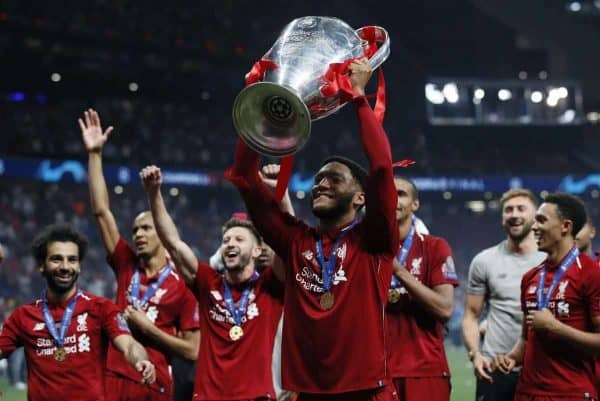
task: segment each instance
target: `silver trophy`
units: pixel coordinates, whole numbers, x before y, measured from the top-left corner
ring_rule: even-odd
[[[266,71],[262,81],[248,86],[239,93],[234,102],[233,109],[233,120],[236,131],[249,146],[261,154],[279,157],[293,154],[304,146],[310,135],[311,121],[323,118],[335,112],[345,104],[337,94],[325,97],[322,93],[324,75],[332,63],[341,63],[349,59],[364,57],[370,42],[365,40],[367,29],[379,44],[378,50],[369,58],[369,63],[374,70],[388,58],[390,51],[390,41],[386,30],[380,27],[365,27],[355,30],[338,18],[310,16],[296,19],[286,26],[273,46],[262,58],[276,63],[277,68]]]

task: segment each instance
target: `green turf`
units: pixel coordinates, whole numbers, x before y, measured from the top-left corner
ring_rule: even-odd
[[[451,401],[474,401],[475,382],[470,363],[467,358],[466,353],[463,347],[446,346],[446,350],[447,354],[452,376],[452,394]],[[10,386],[4,378],[0,378],[0,389],[4,394],[0,401],[26,401],[26,391],[20,390],[16,390]]]
[[[27,397],[26,395],[26,391],[22,390],[17,390],[10,386],[5,378],[0,378],[0,392],[4,393],[0,401],[26,401]]]
[[[472,369],[471,364],[468,360],[464,347],[456,347],[446,345],[446,351],[451,372],[452,378],[452,390],[451,401],[475,401],[475,378]]]

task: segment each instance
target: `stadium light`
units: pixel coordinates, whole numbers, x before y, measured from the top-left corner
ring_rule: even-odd
[[[500,89],[498,92],[498,99],[502,101],[507,101],[511,99],[512,97],[512,93],[510,90],[506,89]]]
[[[533,91],[530,96],[531,102],[536,103],[536,104],[542,102],[543,98],[543,95],[541,91]]]

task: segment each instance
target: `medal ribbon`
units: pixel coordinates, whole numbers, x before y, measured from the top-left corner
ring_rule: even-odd
[[[64,311],[61,322],[60,333],[58,332],[53,318],[49,310],[46,298],[46,289],[44,289],[41,295],[43,316],[46,326],[56,345],[61,348],[64,346],[64,340],[67,330],[70,325],[77,300],[81,293],[79,289]]]
[[[230,288],[225,278],[223,278],[224,292],[224,302],[227,309],[230,313],[233,318],[236,326],[241,326],[242,321],[242,317],[244,316],[248,302],[250,293],[252,289],[254,282],[258,279],[259,275],[256,270],[248,282],[245,289],[243,290],[242,294],[238,303],[238,307],[236,308]]]
[[[545,282],[546,272],[546,264],[540,273],[540,277],[537,290],[537,309],[540,310],[547,307],[548,303],[555,288],[558,283],[564,274],[569,268],[574,261],[579,255],[579,251],[577,247],[573,247],[567,255],[558,269],[556,273],[545,297],[544,298],[543,291]]]
[[[140,283],[140,268],[136,269],[132,277],[131,284],[130,304],[137,308],[144,308],[149,300],[154,294],[158,288],[162,285],[169,275],[174,267],[172,263],[169,263],[161,272],[157,281],[150,285],[141,300],[139,299]]]
[[[339,244],[345,235],[351,231],[358,222],[359,221],[354,221],[352,224],[342,230],[335,241],[331,254],[326,263],[324,259],[322,238],[319,238],[316,243],[316,258],[318,263],[321,268],[323,285],[325,292],[329,292],[332,286],[333,278],[336,262],[336,252]]]
[[[405,267],[408,255],[412,246],[413,241],[416,230],[415,225],[416,219],[413,214],[411,225],[409,232],[407,236],[404,240],[401,247],[400,252],[397,257],[399,264],[403,267]],[[400,287],[400,282],[396,276],[392,273],[391,288],[394,289]]]

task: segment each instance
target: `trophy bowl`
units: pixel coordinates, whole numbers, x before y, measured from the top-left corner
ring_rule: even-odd
[[[310,136],[312,120],[323,118],[343,107],[345,103],[338,94],[326,96],[322,93],[324,75],[332,63],[342,63],[346,60],[365,57],[370,44],[366,37],[367,31],[380,44],[378,49],[369,59],[369,63],[374,70],[388,58],[390,51],[388,34],[383,28],[371,26],[355,30],[343,21],[337,18],[309,16],[296,19],[286,26],[275,43],[262,59],[274,62],[275,67],[266,71],[261,81],[247,86],[239,93],[234,102],[232,115],[235,129],[243,140],[253,149],[264,155],[280,157],[287,156],[295,153],[305,145]]]

